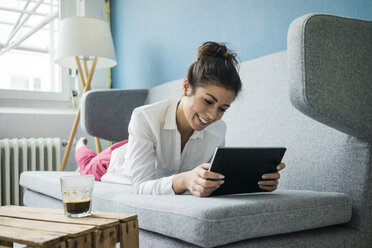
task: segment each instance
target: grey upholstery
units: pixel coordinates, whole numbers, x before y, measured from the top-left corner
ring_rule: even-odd
[[[278,191],[274,193],[262,193],[204,198],[198,198],[191,195],[145,195],[133,194],[132,187],[128,185],[114,184],[95,182],[93,194],[93,210],[107,212],[122,212],[139,214],[139,228],[176,238],[205,247],[212,247],[252,238],[299,231],[334,225],[348,222],[351,217],[351,200],[344,194],[329,192],[299,191],[289,190]],[[68,173],[54,172],[24,172],[21,178],[21,185],[28,185],[28,194],[41,194],[48,195],[55,199],[61,199],[59,179],[61,175],[76,174],[72,172]],[[33,199],[25,198],[26,205],[34,205]],[[35,197],[39,202],[41,197]]]
[[[143,105],[147,96],[148,90],[129,90],[125,91],[119,90],[111,90],[110,92],[98,90],[92,90],[84,94],[81,100],[81,126],[84,131],[96,137],[112,141],[120,141],[128,138],[128,132],[127,127],[129,123],[132,111],[137,107]],[[115,106],[115,105],[120,107],[116,108],[107,107],[110,106]]]
[[[283,160],[288,167],[282,172],[278,191],[271,194],[239,196],[244,203],[233,197],[219,198],[196,198],[192,196],[151,196],[131,195],[130,188],[116,185],[97,183],[95,209],[102,211],[133,211],[139,215],[140,237],[141,247],[208,247],[221,245],[230,247],[372,247],[372,196],[371,105],[371,22],[324,15],[307,15],[297,19],[291,24],[288,34],[288,50],[242,63],[240,72],[243,83],[243,92],[234,102],[224,117],[228,127],[225,145],[232,146],[284,146],[288,148]],[[58,185],[55,178],[60,173],[44,175],[40,172],[27,172],[22,174],[21,184],[29,189],[23,202],[32,206],[58,206]],[[182,79],[149,89],[135,104],[150,103],[171,97],[180,97]],[[82,113],[83,126],[96,121],[100,125],[88,132],[95,135],[103,129],[112,129],[111,134],[118,128],[125,130],[125,121],[115,123],[94,118],[88,122],[86,110],[93,107],[86,105]],[[127,107],[129,97],[118,97],[115,102],[101,101],[97,107],[117,113],[124,112]],[[126,90],[106,90],[90,92],[89,96],[104,93],[109,100],[111,92],[121,95],[134,93]],[[316,208],[326,210],[322,212],[306,212],[307,203]],[[222,218],[222,222],[208,227],[208,220]],[[350,200],[352,204],[352,214],[350,222],[346,217]],[[254,216],[256,209],[262,209],[261,217]],[[289,214],[285,211],[297,209],[297,213]],[[330,222],[319,224],[322,219]],[[234,222],[228,217],[236,217]],[[110,137],[114,141],[120,138]],[[298,216],[298,210],[304,214]]]
[[[372,140],[372,22],[327,15],[306,15],[292,22],[288,34],[288,59],[290,71],[291,101],[295,107],[305,114],[325,124],[358,138]]]
[[[290,99],[293,105],[303,113],[318,121],[350,135],[343,138],[345,140],[332,140],[326,144],[330,147],[337,144],[341,150],[328,160],[328,170],[337,173],[337,178],[333,178],[334,182],[326,187],[333,191],[344,192],[353,197],[354,203],[354,217],[351,225],[367,230],[372,230],[372,217],[371,213],[372,203],[372,174],[371,165],[372,117],[372,22],[327,15],[307,15],[292,21],[288,34],[288,58],[290,90]],[[322,180],[330,179],[322,176]]]

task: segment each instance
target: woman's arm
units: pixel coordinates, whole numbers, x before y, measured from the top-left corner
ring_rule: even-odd
[[[135,193],[142,194],[174,194],[172,187],[172,176],[156,179],[156,170],[155,166],[156,156],[155,152],[156,140],[151,128],[149,122],[141,111],[134,110],[128,129],[129,137],[128,149],[126,153],[126,167],[130,172],[131,180],[133,187]]]

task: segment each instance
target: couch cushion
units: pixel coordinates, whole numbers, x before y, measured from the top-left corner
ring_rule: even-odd
[[[156,232],[205,247],[211,247],[251,238],[304,230],[348,222],[351,217],[351,201],[345,194],[326,192],[298,191],[278,191],[274,193],[260,193],[244,195],[225,196],[206,198],[198,198],[191,195],[137,195],[132,193],[131,186],[124,185],[95,182],[93,194],[93,210],[97,211],[134,213],[138,214],[140,228]],[[74,172],[34,172],[30,171],[22,173],[20,181],[21,185],[31,190],[57,199],[61,199],[59,176],[74,174]]]

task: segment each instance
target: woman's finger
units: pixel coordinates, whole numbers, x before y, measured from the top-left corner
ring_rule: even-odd
[[[259,181],[258,184],[262,186],[277,186],[279,182],[278,180],[266,180],[264,181]]]
[[[213,180],[205,179],[200,177],[197,179],[197,183],[201,186],[205,188],[217,188],[215,187],[219,186],[225,182],[222,180]]]
[[[215,187],[208,187],[210,188],[203,187],[200,185],[194,185],[193,190],[192,189],[191,193],[196,196],[201,197],[209,196],[212,192],[218,188],[219,188],[219,186]]]
[[[205,179],[209,179],[216,180],[223,179],[224,177],[224,176],[218,173],[217,173],[210,171],[207,169],[205,168],[210,168],[206,165],[208,165],[208,163],[204,163],[198,167],[198,171],[197,172],[199,176]]]
[[[277,171],[279,171],[285,168],[285,163],[280,163],[277,167]]]
[[[260,188],[263,190],[271,192],[272,191],[276,190],[278,188],[275,186],[263,186],[259,185],[259,189]]]
[[[278,180],[280,177],[280,173],[276,172],[277,173],[270,173],[262,175],[262,179],[271,179]]]
[[[199,166],[200,167],[204,169],[209,170],[211,164],[209,163],[204,163]]]

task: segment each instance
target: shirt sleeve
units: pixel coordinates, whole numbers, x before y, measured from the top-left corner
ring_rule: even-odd
[[[127,165],[131,175],[131,180],[135,194],[174,194],[172,186],[173,175],[171,176],[156,179],[156,170],[155,166],[156,160],[156,139],[148,119],[144,115],[141,111],[135,110],[132,115],[131,120],[128,127],[129,137],[128,149],[126,155],[126,167]]]

